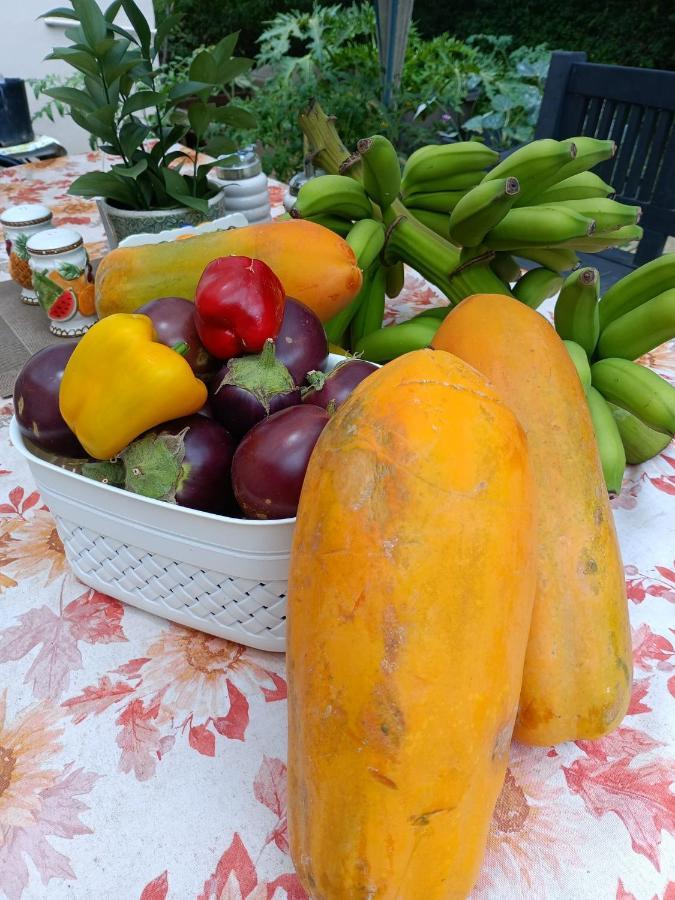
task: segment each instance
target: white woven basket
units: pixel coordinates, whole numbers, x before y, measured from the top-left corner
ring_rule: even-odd
[[[243,520],[196,511],[139,496],[87,478],[57,466],[33,454],[23,440],[15,418],[10,425],[10,440],[26,460],[41,496],[52,513],[69,562],[76,576],[85,584],[129,604],[184,625],[262,650],[285,651],[286,593],[290,550],[295,518],[270,521]],[[328,368],[334,366],[339,357],[330,356]]]

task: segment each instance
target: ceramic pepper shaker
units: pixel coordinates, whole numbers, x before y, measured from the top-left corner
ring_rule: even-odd
[[[21,204],[9,208],[0,213],[0,223],[3,229],[6,249],[9,260],[9,273],[13,281],[21,287],[21,298],[24,304],[38,306],[39,302],[32,284],[32,277],[26,245],[29,238],[34,234],[51,228],[52,213],[46,206],[39,204]]]
[[[62,227],[40,232],[29,238],[27,246],[33,278],[33,284],[40,304],[45,311],[50,322],[50,331],[55,335],[67,337],[82,336],[97,320],[95,311],[93,273],[81,235],[73,229]]]

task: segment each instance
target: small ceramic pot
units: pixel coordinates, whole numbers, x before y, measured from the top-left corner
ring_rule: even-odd
[[[51,228],[52,213],[47,207],[40,204],[21,204],[4,210],[0,215],[0,223],[3,229],[7,254],[9,258],[9,273],[13,281],[21,287],[21,299],[25,304],[37,306],[39,302],[32,284],[32,277],[26,245],[29,238],[34,234]]]
[[[37,233],[28,240],[27,246],[33,278],[33,284],[40,304],[45,311],[50,323],[50,331],[56,335],[66,337],[82,336],[97,320],[94,301],[94,284],[92,270],[81,234],[73,229],[62,227]]]
[[[129,236],[141,233],[154,233],[186,226],[196,226],[205,221],[211,221],[226,214],[226,206],[224,190],[219,190],[208,202],[208,213],[204,214],[192,209],[180,207],[160,210],[126,210],[110,205],[105,199],[97,198],[97,203],[110,249],[115,249],[121,240]]]

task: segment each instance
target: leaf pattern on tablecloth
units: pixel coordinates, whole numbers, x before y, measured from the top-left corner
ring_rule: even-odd
[[[253,784],[253,792],[256,799],[269,809],[278,819],[272,831],[266,837],[265,844],[274,842],[280,851],[289,853],[287,822],[287,766],[282,760],[264,756],[259,770]]]
[[[651,712],[652,708],[643,702],[648,694],[652,678],[647,677],[633,681],[633,689],[629,706],[626,715],[631,716]]]
[[[235,832],[231,843],[220,858],[212,875],[206,880],[197,900],[281,900],[277,889],[284,891],[287,900],[308,900],[307,895],[301,886],[295,874],[286,873],[269,882],[259,882],[256,868],[239,834]]]
[[[166,869],[162,874],[152,881],[147,884],[140,895],[140,900],[166,900],[168,889],[168,873]]]
[[[648,596],[661,598],[675,604],[675,572],[667,566],[654,566],[659,576],[650,576],[640,572],[636,566],[628,564],[625,568],[628,600],[640,605]]]

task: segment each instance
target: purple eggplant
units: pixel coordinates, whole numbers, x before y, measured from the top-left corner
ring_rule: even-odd
[[[332,409],[338,408],[347,398],[358,384],[378,369],[376,365],[365,360],[352,358],[340,363],[330,372],[313,371],[308,374],[307,381],[310,386],[303,390],[302,403],[316,405],[326,409],[332,403]]]
[[[235,508],[230,476],[235,440],[219,423],[198,414],[169,421],[148,432],[128,446],[120,455],[124,466],[124,487],[130,491],[190,508],[218,514],[234,514]]]
[[[240,438],[256,424],[267,416],[286,408],[300,403],[300,392],[286,366],[276,359],[274,342],[268,339],[261,354],[232,358],[217,372],[210,385],[209,403],[213,417],[218,421],[236,438]]]
[[[322,368],[328,356],[328,343],[324,328],[320,320],[313,311],[300,302],[292,298],[286,298],[283,318],[280,330],[275,339],[276,358],[287,367],[297,385],[301,385],[309,371]]]
[[[235,451],[232,467],[232,481],[237,502],[247,518],[276,519],[295,516],[308,463],[316,442],[329,419],[328,412],[315,406],[298,406],[280,411],[254,426],[243,439]]]
[[[189,346],[184,356],[196,375],[205,379],[212,375],[220,365],[220,361],[208,353],[199,339],[194,321],[194,303],[186,299],[178,297],[164,297],[149,302],[137,309],[135,313],[147,315],[153,322],[158,341],[172,347],[185,342]]]
[[[77,340],[68,340],[39,350],[25,363],[16,380],[14,390],[14,406],[16,418],[22,436],[46,452],[65,457],[84,458],[88,455],[62,417],[59,407],[59,390],[65,367],[77,344]]]

